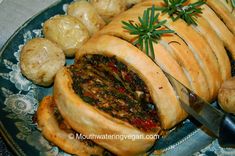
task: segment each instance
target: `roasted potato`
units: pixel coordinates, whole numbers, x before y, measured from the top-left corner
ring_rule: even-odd
[[[108,22],[115,16],[119,14],[125,10],[126,8],[126,0],[89,0],[89,1],[96,9],[99,15],[107,22]]]
[[[92,35],[96,32],[100,30],[105,24],[104,20],[101,18],[95,9],[90,3],[85,0],[79,0],[81,1],[76,1],[72,3],[68,6],[68,10],[67,11],[68,15],[74,16],[75,17],[81,21],[86,27],[91,35]]]
[[[71,57],[73,57],[75,53],[83,44],[85,42],[89,39],[89,33],[87,29],[79,20],[74,17],[67,15],[56,15],[45,22],[43,26],[43,32],[46,38],[58,44],[63,50],[66,56]]]
[[[235,77],[232,78],[224,82],[221,87],[219,91],[218,100],[221,107],[221,108],[227,112],[235,114]]]
[[[63,51],[54,43],[53,43],[47,39],[41,38],[36,38],[27,42],[24,46],[20,54],[20,64],[21,70],[24,76],[25,76],[30,80],[31,80],[36,84],[44,86],[48,86],[53,83],[53,80],[55,75],[58,70],[64,66],[65,62],[65,57]]]

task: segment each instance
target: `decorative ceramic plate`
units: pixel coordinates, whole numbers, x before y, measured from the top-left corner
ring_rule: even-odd
[[[40,100],[46,95],[50,95],[52,92],[52,87],[48,88],[44,88],[33,84],[22,75],[19,66],[19,54],[25,42],[35,37],[43,37],[41,28],[44,21],[57,14],[64,14],[66,7],[72,0],[61,0],[45,10],[30,19],[16,31],[3,47],[0,52],[0,128],[0,132],[6,141],[15,153],[17,155],[45,155],[62,156],[69,155],[50,143],[45,139],[43,137],[37,127],[37,125],[34,121],[34,115],[37,109]],[[229,149],[224,149],[219,146],[216,140],[215,141],[200,128],[190,121],[187,120],[170,132],[168,136],[161,138],[149,152],[150,155],[193,155],[235,155],[235,150]],[[74,60],[67,60],[67,64],[71,63]]]

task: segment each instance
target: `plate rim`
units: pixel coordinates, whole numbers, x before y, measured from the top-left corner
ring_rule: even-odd
[[[2,123],[2,119],[0,119],[0,135],[3,141],[7,146],[10,151],[10,152],[14,152],[11,154],[14,154],[18,156],[26,156],[24,149],[23,149],[19,146],[8,132],[6,128],[5,128],[6,126]],[[7,40],[0,49],[0,62],[2,59],[2,55],[6,49],[6,48],[8,45],[12,40],[18,33],[21,30],[36,17],[40,15],[42,13],[59,4],[60,3],[65,3],[68,1],[66,0],[57,0],[51,4],[33,15],[28,19],[20,26],[14,31],[14,32]],[[1,104],[3,104],[2,102]]]

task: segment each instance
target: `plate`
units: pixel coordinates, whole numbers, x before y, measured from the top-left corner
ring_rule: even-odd
[[[19,54],[23,45],[29,40],[36,37],[43,37],[42,30],[42,24],[49,18],[57,14],[64,14],[66,7],[72,0],[60,0],[27,21],[16,31],[3,47],[0,52],[0,127],[0,131],[3,137],[16,155],[32,155],[32,153],[36,156],[42,155],[65,156],[69,155],[47,141],[41,134],[37,128],[37,124],[35,122],[35,115],[39,102],[46,95],[52,94],[52,87],[44,88],[34,84],[22,75],[19,66]],[[218,154],[235,155],[235,150],[231,149],[224,149],[219,146],[217,141],[208,135],[203,129],[199,127],[197,123],[187,119],[170,132],[167,136],[158,140],[152,149],[147,154],[152,155],[206,155]],[[73,60],[67,60],[67,64],[73,63]]]

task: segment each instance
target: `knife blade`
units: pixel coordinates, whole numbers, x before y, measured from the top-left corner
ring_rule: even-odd
[[[229,114],[225,114],[221,111],[210,105],[210,103],[206,101],[180,82],[162,68],[154,61],[162,70],[175,90],[175,91],[179,100],[182,108],[190,115],[199,122],[206,127],[218,138],[219,144],[223,147],[235,147],[235,118],[234,116]]]
[[[219,137],[220,124],[224,118],[225,114],[223,113],[219,110],[210,105],[210,103],[204,100],[199,96],[191,90],[185,86],[169,74],[165,72],[164,72],[171,84],[175,90],[177,94],[177,96],[180,102],[181,106],[186,112],[192,116],[206,127],[211,131],[212,131],[215,136]]]

